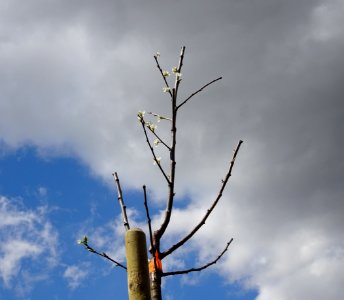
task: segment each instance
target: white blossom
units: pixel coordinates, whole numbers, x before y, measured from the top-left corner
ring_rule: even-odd
[[[142,121],[144,117],[145,113],[145,111],[140,111],[137,113],[137,117],[139,121]]]
[[[157,157],[154,161],[153,163],[154,165],[159,164],[160,166],[161,158],[162,157]]]

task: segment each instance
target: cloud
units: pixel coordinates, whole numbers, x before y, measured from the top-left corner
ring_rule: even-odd
[[[42,186],[38,187],[37,191],[40,197],[46,197],[48,193],[48,189],[45,187]]]
[[[63,276],[68,282],[68,284],[71,289],[75,289],[80,286],[82,282],[88,275],[87,265],[83,264],[85,265],[72,265],[67,267],[64,272]]]
[[[343,275],[344,255],[343,243],[339,240],[335,240],[327,237],[324,231],[312,229],[301,229],[297,231],[289,234],[285,243],[275,244],[271,243],[272,251],[267,260],[261,260],[261,265],[252,273],[253,281],[257,282],[262,287],[258,299],[287,299],[294,298],[299,299],[303,296],[307,300],[312,296],[316,299],[320,299],[328,297],[334,299],[340,296],[342,291],[339,282]],[[258,269],[266,269],[263,271]]]
[[[341,288],[340,281],[343,275],[344,253],[343,232],[332,232],[331,227],[336,227],[339,220],[332,220],[333,216],[323,216],[320,221],[316,215],[307,220],[294,220],[290,222],[275,223],[269,220],[255,219],[255,214],[249,211],[246,215],[240,211],[243,207],[227,203],[221,203],[207,222],[186,246],[175,251],[166,265],[166,271],[179,270],[201,266],[213,260],[220,254],[229,238],[234,236],[234,240],[228,251],[216,265],[210,268],[206,272],[220,272],[230,282],[236,281],[249,289],[257,289],[259,293],[257,299],[261,300],[278,299],[321,299],[328,297],[335,299],[341,296]],[[191,230],[206,211],[206,208],[189,207],[184,210],[177,210],[174,215],[174,221],[170,228],[169,234],[172,238],[163,241],[170,245]],[[193,250],[198,252],[197,257],[190,261],[190,254]],[[185,265],[179,266],[173,264],[174,259],[183,261]]]
[[[343,20],[343,16],[344,6],[341,1],[330,1],[327,3],[323,3],[316,7],[313,11],[313,22],[314,20],[313,29],[313,35],[312,33],[313,38],[317,40],[326,42],[332,39],[338,38],[338,35],[342,35],[344,33],[340,29],[339,25]]]
[[[220,251],[231,236],[235,238],[229,254],[219,269],[227,280],[237,280],[259,290],[258,300],[281,299],[337,299],[341,285],[337,282],[342,276],[343,205],[342,162],[344,107],[342,103],[344,68],[342,54],[344,49],[343,6],[341,1],[239,1],[216,1],[165,2],[157,6],[139,2],[122,3],[118,1],[84,2],[61,1],[53,3],[32,0],[28,6],[13,1],[0,11],[0,65],[1,69],[0,134],[1,144],[12,149],[27,144],[35,145],[44,155],[73,155],[87,164],[93,173],[112,184],[111,172],[118,171],[123,186],[129,189],[147,185],[152,203],[163,209],[166,185],[154,165],[136,119],[137,110],[167,113],[168,98],[161,91],[163,83],[154,65],[152,55],[160,49],[163,68],[168,70],[176,64],[179,47],[185,43],[187,47],[180,96],[182,100],[207,82],[223,74],[223,80],[208,88],[182,108],[178,115],[177,164],[177,203],[186,206],[186,211],[175,210],[165,241],[166,247],[190,229],[200,219],[217,194],[221,179],[225,175],[232,149],[240,138],[244,140],[229,186],[214,214],[188,247],[199,252],[199,263],[215,255],[207,245],[212,245]],[[6,218],[8,224],[23,224],[30,215],[19,214],[14,218]],[[164,137],[169,138],[169,126],[161,121],[157,130]],[[31,256],[39,250],[22,245]],[[161,151],[162,165],[167,166],[167,155]],[[97,244],[106,246],[110,241],[98,239]],[[176,252],[174,259],[182,264]]]
[[[57,233],[45,216],[45,208],[39,208],[35,210],[26,209],[19,201],[0,196],[0,277],[5,287],[10,288],[13,286],[21,290],[30,290],[31,287],[30,282],[35,282],[34,278],[40,278],[45,277],[45,272],[55,266],[58,260],[57,245]],[[26,262],[30,262],[29,266]]]

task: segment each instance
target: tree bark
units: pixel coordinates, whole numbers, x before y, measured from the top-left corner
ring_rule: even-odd
[[[161,277],[159,273],[157,272],[152,272],[151,274],[150,272],[150,277],[151,299],[154,300],[162,300],[161,287]]]
[[[150,285],[148,267],[148,260],[147,253],[146,238],[144,233],[141,229],[137,228],[133,228],[126,232],[125,240],[127,263],[128,287],[129,300],[151,300],[150,289]]]

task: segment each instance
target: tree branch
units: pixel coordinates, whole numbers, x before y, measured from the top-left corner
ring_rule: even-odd
[[[185,47],[184,45],[181,49],[178,66],[177,69],[175,81],[175,85],[174,88],[176,93],[175,94],[175,99],[177,99],[177,95],[179,87],[179,85],[181,81],[181,70],[183,65],[183,61],[185,52]],[[177,112],[177,105],[175,102],[175,108]]]
[[[144,204],[146,212],[148,226],[149,230],[150,242],[151,246],[149,247],[151,248],[150,250],[154,264],[154,269],[157,270],[158,270],[157,264],[155,256],[156,250],[154,246],[152,229],[151,226],[151,221],[148,207],[147,200],[146,186],[144,185],[143,184],[144,196]]]
[[[228,249],[229,247],[229,246],[233,240],[233,237],[227,244],[225,248],[217,258],[211,262],[201,267],[197,268],[192,268],[185,270],[169,272],[162,273],[162,275],[160,276],[164,277],[174,275],[188,274],[186,273],[201,271],[207,268],[212,265],[217,263]]]
[[[83,240],[78,241],[78,244],[83,244],[86,250],[87,250],[92,253],[94,253],[108,260],[109,260],[117,266],[118,266],[126,270],[128,269],[123,265],[110,257],[104,252],[101,253],[96,250],[90,246],[88,244],[88,240],[86,235],[83,239]]]
[[[118,176],[116,172],[112,174],[114,177],[115,182],[117,189],[118,196],[118,200],[120,204],[122,213],[124,228],[125,226],[126,231],[130,229],[130,224],[129,226],[128,218],[126,212],[126,207],[123,200],[121,187],[120,184]]]
[[[189,97],[180,104],[177,106],[177,110],[178,109],[182,106],[194,96],[203,90],[203,89],[219,80],[220,80],[223,78],[221,77],[218,78],[206,84],[198,90],[190,95]]]
[[[171,151],[171,148],[154,132],[156,131],[153,131],[153,130],[149,128],[149,129],[154,136],[170,151]]]
[[[147,186],[143,185],[144,197],[144,204],[146,212],[147,220],[149,231],[150,240],[151,248],[151,253],[154,254],[155,252],[154,246],[153,243],[153,237],[151,225],[151,220],[148,207],[147,200],[146,187]]]
[[[158,119],[171,121],[173,120],[167,117],[163,116],[162,116],[158,114],[152,112],[148,112],[148,114],[150,114],[158,118]]]
[[[222,196],[222,194],[230,177],[235,161],[237,155],[241,145],[244,141],[240,140],[237,146],[234,151],[233,157],[232,158],[229,169],[224,180],[222,180],[222,184],[219,192],[216,198],[210,208],[209,208],[204,216],[200,222],[196,225],[192,231],[181,240],[170,248],[164,252],[162,252],[160,256],[161,258],[162,259],[170,254],[181,246],[191,238],[205,223],[207,219],[215,207]]]
[[[150,149],[153,156],[154,160],[162,173],[168,183],[170,183],[170,180],[166,174],[162,167],[158,161],[158,158],[157,158],[154,150],[149,140],[146,129],[145,124],[145,122],[143,118],[141,119],[141,123],[147,143]]]
[[[168,92],[170,95],[172,99],[172,93],[170,89],[169,85],[167,81],[166,76],[165,77],[162,69],[160,66],[158,59],[158,55],[154,55],[154,58],[156,62],[157,66],[157,68],[158,68],[163,79],[167,88],[169,88],[168,91]]]

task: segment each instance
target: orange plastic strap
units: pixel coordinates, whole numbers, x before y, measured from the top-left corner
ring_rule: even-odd
[[[156,265],[158,271],[162,272],[162,261],[160,260],[158,251],[156,251],[155,254],[154,258],[152,258],[149,262],[149,272],[151,273],[156,272],[155,268],[155,264]],[[154,262],[155,259],[155,263]]]

